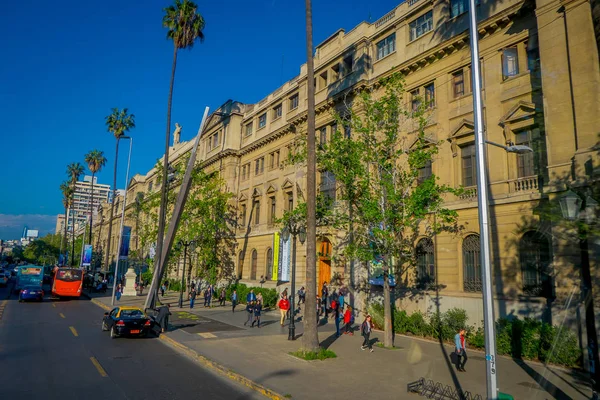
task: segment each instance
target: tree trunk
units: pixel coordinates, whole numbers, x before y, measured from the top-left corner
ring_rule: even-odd
[[[72,227],[71,231],[72,235],[72,249],[70,261],[70,264],[73,268],[74,264],[75,244],[75,213],[73,212],[71,217],[72,223]],[[74,203],[74,195],[75,191],[73,190],[72,200],[71,201],[71,205],[75,204]]]
[[[386,347],[393,347],[392,311],[389,276],[389,264],[388,260],[384,260],[384,284],[383,288],[384,292],[384,345]]]
[[[68,247],[68,216],[69,206],[65,207],[65,211],[64,232],[63,237],[61,240],[61,254],[63,254],[63,266],[64,264],[64,259],[63,248],[66,254],[66,250]],[[64,241],[64,249],[63,246],[63,239]]]
[[[92,245],[92,237],[93,217],[93,211],[94,191],[94,181],[95,173],[96,172],[92,171],[91,193],[90,208],[90,218],[89,220],[90,228],[88,240],[88,244]]]
[[[113,192],[112,199],[110,209],[110,214],[108,224],[108,236],[105,261],[105,265],[106,271],[110,271],[110,256],[111,244],[112,228],[114,213],[114,206],[116,195],[117,173],[118,157],[119,145],[120,137],[116,137],[116,142],[115,156],[114,167],[113,179],[112,194]],[[115,275],[115,285],[117,278]]]
[[[155,257],[155,264],[153,277],[144,308],[154,308],[155,302],[158,295],[158,287],[165,269],[161,262],[163,247],[167,202],[169,154],[170,140],[170,135],[171,113],[173,92],[178,50],[176,45],[174,45],[174,50],[168,100],[167,121],[165,139],[165,148],[163,170],[163,175],[161,191],[161,200],[159,214],[159,221],[157,236],[157,243]]]
[[[311,0],[306,0],[306,41],[307,63],[307,93],[308,99],[307,122],[307,216],[306,277],[306,301],[303,340],[302,347],[304,351],[319,351],[319,342],[317,329],[316,300],[317,289],[316,284],[316,164],[315,141],[315,104],[314,71],[312,27],[312,11]]]

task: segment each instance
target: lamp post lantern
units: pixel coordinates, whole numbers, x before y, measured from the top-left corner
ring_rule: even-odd
[[[291,281],[290,310],[290,317],[291,315],[288,334],[288,340],[296,340],[295,331],[295,294],[296,266],[296,237],[300,239],[301,244],[304,244],[307,236],[305,227],[293,222],[288,222],[281,231],[282,237],[285,241],[289,240],[291,234],[292,238],[292,274]]]

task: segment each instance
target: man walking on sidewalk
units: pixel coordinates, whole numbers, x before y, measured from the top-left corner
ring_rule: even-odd
[[[363,345],[362,343],[361,350],[366,350],[366,348],[369,348],[371,353],[373,350],[370,339],[370,335],[372,328],[371,316],[367,315],[365,319],[361,325],[361,334],[364,338]]]
[[[257,300],[256,295],[254,293],[254,289],[251,289],[247,296],[246,300],[247,304],[249,303]]]
[[[283,328],[284,324],[284,323],[287,313],[290,308],[290,303],[286,295],[279,301],[278,306],[280,310],[281,317],[280,324]]]
[[[192,289],[189,295],[190,299],[190,309],[193,309],[196,296],[196,291],[195,287],[192,287]]]
[[[235,312],[235,308],[237,304],[238,299],[237,296],[237,292],[238,291],[234,290],[231,296],[232,308],[232,312]]]
[[[246,306],[247,316],[247,321],[243,323],[245,327],[248,324],[252,323],[254,312],[254,301],[249,301]]]
[[[466,351],[466,347],[465,330],[461,328],[455,336],[456,365],[457,370],[461,372],[466,372],[464,367],[468,359]]]

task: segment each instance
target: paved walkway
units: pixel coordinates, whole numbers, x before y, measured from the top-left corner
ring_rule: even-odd
[[[318,330],[321,344],[337,353],[337,359],[308,362],[292,357],[288,353],[299,349],[301,341],[288,341],[288,326],[280,327],[278,310],[263,313],[261,329],[245,327],[246,314],[242,305],[233,314],[230,306],[208,308],[202,307],[203,299],[198,299],[194,309],[189,309],[187,300],[181,310],[177,306],[178,294],[171,292],[161,301],[171,304],[172,317],[171,330],[167,336],[231,370],[236,372],[283,395],[290,395],[294,399],[372,398],[389,399],[406,398],[407,384],[422,377],[485,396],[485,366],[483,353],[471,350],[465,373],[458,373],[450,364],[448,356],[453,348],[438,343],[397,335],[395,342],[397,351],[374,347],[374,353],[359,350],[363,338],[357,333],[353,336],[344,335],[336,340],[333,322],[322,323]],[[575,371],[546,367],[538,363],[526,362],[499,357],[497,365],[499,390],[513,395],[515,399],[590,399],[590,392],[583,375]],[[142,305],[145,297],[121,297],[120,305]],[[97,300],[110,305],[110,295],[98,295]],[[302,335],[302,323],[296,323],[296,335]],[[381,333],[375,332],[374,339],[381,339]]]

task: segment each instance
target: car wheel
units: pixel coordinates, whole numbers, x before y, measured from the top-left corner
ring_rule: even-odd
[[[105,321],[103,319],[102,324],[102,328],[101,326],[102,331],[107,331],[108,329],[108,328]]]
[[[114,326],[113,326],[110,331],[110,336],[112,339],[116,339],[118,336],[116,332],[116,330]]]

